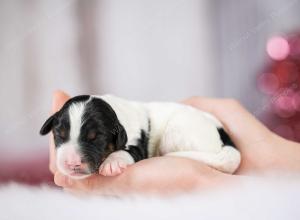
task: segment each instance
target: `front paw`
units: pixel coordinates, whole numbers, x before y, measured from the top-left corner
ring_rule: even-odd
[[[101,165],[99,168],[99,174],[103,175],[104,176],[114,176],[118,175],[122,173],[125,168],[126,170],[127,164],[123,162],[125,161],[120,160],[117,158],[115,159],[107,158]]]
[[[99,174],[105,176],[115,176],[121,174],[127,167],[129,165],[134,163],[134,161],[130,154],[128,152],[124,151],[121,150],[110,154],[99,167]]]

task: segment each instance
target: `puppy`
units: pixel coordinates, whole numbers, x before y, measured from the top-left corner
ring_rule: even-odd
[[[99,96],[81,95],[72,98],[66,102],[62,109],[54,114],[45,122],[40,131],[40,135],[45,135],[52,130],[56,148],[56,165],[60,172],[73,178],[84,178],[92,174],[97,173],[106,176],[114,176],[120,174],[127,166],[139,161],[150,157],[167,155],[190,158],[204,163],[222,172],[232,173],[238,168],[241,158],[240,154],[218,120],[212,115],[189,106],[176,103],[161,103],[157,102],[143,103],[129,101],[110,95]]]

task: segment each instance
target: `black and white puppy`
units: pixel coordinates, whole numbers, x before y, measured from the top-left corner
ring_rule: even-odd
[[[169,155],[189,158],[203,162],[212,167],[226,173],[232,173],[238,168],[241,159],[240,154],[218,120],[213,115],[198,110],[192,107],[176,103],[163,103],[156,102],[144,103],[129,101],[111,95],[97,96],[82,95],[72,98],[57,112],[46,121],[40,130],[40,134],[44,135],[53,131],[56,148],[56,163],[58,170],[64,174],[74,178],[84,178],[94,173],[98,173],[107,176],[119,175],[128,165],[149,157]]]

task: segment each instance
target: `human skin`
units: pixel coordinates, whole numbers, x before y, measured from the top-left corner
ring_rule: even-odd
[[[237,182],[246,175],[263,175],[271,171],[300,172],[300,144],[286,140],[273,133],[268,129],[238,103],[237,101],[229,99],[214,99],[197,97],[193,97],[183,101],[183,103],[213,114],[220,119],[229,135],[237,146],[241,153],[242,157],[242,161],[240,166],[235,175],[224,174],[201,163],[190,159],[168,156],[151,158],[137,162],[129,167],[120,175],[113,177],[107,177],[99,175],[94,175],[82,180],[75,180],[61,174],[55,167],[55,148],[52,133],[50,139],[50,169],[54,176],[54,180],[57,185],[62,187],[66,190],[76,193],[88,193],[102,195],[114,195],[118,196],[131,193],[140,194],[150,194],[168,195],[204,189],[210,189],[214,187],[221,186],[229,182]],[[52,113],[58,111],[71,96],[61,91],[54,92]]]

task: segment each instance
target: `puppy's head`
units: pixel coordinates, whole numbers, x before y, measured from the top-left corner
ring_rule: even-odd
[[[56,163],[58,170],[64,174],[74,178],[84,178],[98,171],[98,169],[101,163],[111,152],[124,149],[127,141],[127,134],[123,127],[120,123],[115,112],[109,104],[99,98],[92,97],[87,95],[73,97],[63,106],[61,110],[57,112],[46,120],[40,131],[40,135],[45,135],[52,130],[56,148]]]

